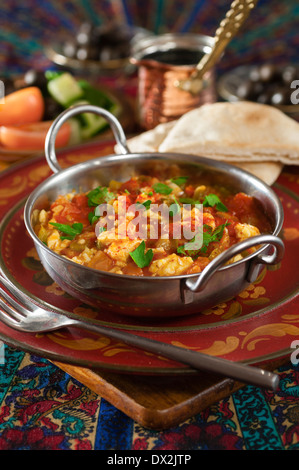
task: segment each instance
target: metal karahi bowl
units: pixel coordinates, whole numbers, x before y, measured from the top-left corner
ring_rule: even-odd
[[[202,157],[178,154],[146,153],[129,153],[123,130],[117,119],[107,111],[90,105],[79,105],[64,112],[55,120],[47,136],[45,148],[47,162],[54,173],[31,193],[25,205],[24,214],[25,225],[34,243],[43,266],[54,281],[64,290],[74,297],[89,305],[122,315],[156,319],[190,315],[212,307],[235,296],[256,280],[264,265],[278,264],[284,255],[284,245],[279,236],[283,222],[283,210],[279,199],[271,188],[252,175],[236,167]],[[176,164],[185,172],[198,172],[202,175],[212,174],[214,181],[232,187],[237,191],[242,191],[259,200],[273,227],[272,233],[252,237],[231,247],[213,260],[201,273],[168,277],[142,277],[105,272],[80,265],[57,254],[48,248],[35,234],[32,224],[33,210],[45,208],[60,195],[74,190],[88,191],[99,185],[106,185],[112,180],[125,181],[134,175],[149,173],[155,164],[164,169]],[[106,118],[112,129],[121,153],[87,161],[62,170],[57,160],[55,152],[55,138],[60,127],[67,119],[83,112],[91,112]],[[257,248],[252,254],[232,264],[225,264],[234,256],[251,247]]]

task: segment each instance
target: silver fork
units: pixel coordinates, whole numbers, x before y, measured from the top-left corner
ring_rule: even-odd
[[[53,331],[65,327],[74,327],[83,329],[106,336],[136,347],[176,361],[189,366],[194,369],[214,373],[237,380],[243,383],[253,384],[262,387],[271,389],[275,391],[279,383],[279,376],[271,372],[255,367],[194,351],[186,349],[129,333],[113,328],[96,325],[87,320],[85,321],[70,318],[65,315],[43,308],[37,305],[25,294],[19,291],[10,280],[1,275],[0,280],[9,292],[9,294],[0,286],[0,293],[3,298],[2,300],[0,296],[0,320],[7,325],[12,328],[26,332],[32,333]]]

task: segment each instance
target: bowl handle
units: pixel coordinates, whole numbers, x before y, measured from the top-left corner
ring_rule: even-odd
[[[45,154],[48,164],[54,173],[61,171],[61,168],[57,160],[55,149],[55,142],[57,134],[60,128],[69,118],[82,113],[94,113],[106,119],[110,125],[117,143],[120,149],[120,153],[124,155],[130,153],[126,143],[126,138],[122,126],[113,114],[102,108],[93,105],[85,104],[73,106],[62,112],[53,122],[47,134],[45,141]]]
[[[277,264],[282,260],[284,253],[284,243],[279,237],[272,235],[265,234],[247,238],[247,239],[232,246],[213,259],[196,278],[190,278],[182,282],[181,289],[182,299],[184,303],[188,303],[192,302],[193,295],[192,294],[203,290],[212,276],[226,263],[235,256],[255,246],[265,244],[269,244],[274,246],[274,252],[269,255],[264,255],[261,253],[252,259],[246,277],[246,281],[250,283],[254,281],[258,274],[259,270],[258,268],[260,264],[271,265]]]

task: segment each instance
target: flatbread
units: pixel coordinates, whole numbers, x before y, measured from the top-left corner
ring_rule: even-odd
[[[128,140],[128,145],[130,152],[135,153],[157,152],[161,151],[162,143],[168,138],[169,134],[177,125],[178,121],[177,120],[161,124],[155,128],[145,132]],[[266,162],[254,162],[248,161],[242,162],[230,161],[227,157],[223,156],[219,159],[243,169],[256,176],[269,185],[271,185],[276,181],[282,170],[283,164],[279,162],[268,161]],[[193,148],[192,152],[186,150],[186,146],[179,149],[176,148],[172,151],[176,153],[190,153],[211,158],[215,158],[207,153],[205,148],[201,153],[196,153]],[[117,145],[115,150],[118,151]]]
[[[172,121],[164,123],[158,125],[153,129],[146,131],[139,135],[128,140],[128,147],[132,153],[139,152],[157,152],[160,146],[165,139],[172,128],[173,128],[177,121]],[[118,148],[116,145],[116,151]]]
[[[284,165],[279,162],[264,162],[260,163],[256,162],[237,162],[239,163],[227,161],[225,162],[238,167],[252,174],[260,179],[270,186],[276,181],[280,174],[282,170]]]
[[[243,101],[234,103],[220,103],[206,104],[187,113],[178,119],[158,148],[159,152],[180,152],[204,156],[224,161],[236,162],[279,162],[285,164],[299,164],[299,123],[272,106]]]

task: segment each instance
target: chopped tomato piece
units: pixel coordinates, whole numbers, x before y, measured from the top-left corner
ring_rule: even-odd
[[[44,147],[46,135],[53,121],[46,121],[42,122],[38,122],[31,124],[16,126],[0,126],[0,144],[8,149],[17,150],[42,150]],[[71,125],[67,122],[63,124],[58,132],[55,143],[56,148],[66,146],[69,141],[71,133]]]
[[[198,257],[193,263],[186,273],[187,274],[192,274],[202,272],[204,268],[208,265],[210,261],[208,257]]]
[[[124,191],[135,194],[139,191],[141,182],[134,178],[131,178],[130,180],[126,182],[121,185],[120,191]]]
[[[74,203],[80,208],[85,208],[85,210],[88,206],[88,200],[87,195],[83,194],[78,194],[76,195],[75,195],[72,201]],[[90,212],[90,207],[89,210]]]
[[[187,187],[186,185],[185,192],[188,197],[192,197],[194,193],[195,189],[193,185],[188,185]]]
[[[227,206],[229,210],[238,217],[241,223],[245,223],[253,225],[258,227],[261,232],[271,232],[271,227],[268,220],[265,215],[257,200],[243,193],[239,193],[234,196],[227,199],[228,203]]]
[[[45,106],[44,99],[40,90],[38,87],[28,87],[17,91],[16,91],[6,96],[4,104],[0,104],[0,125],[11,126],[32,123],[40,121],[44,114]]]
[[[65,202],[59,198],[57,202],[53,203],[51,206],[52,212],[56,206],[63,206],[61,210],[55,214],[55,220],[59,223],[66,224],[79,223],[83,223],[84,227],[89,225],[88,215],[90,211],[91,213],[91,209],[86,203],[88,198],[84,195],[76,195],[72,201]]]

